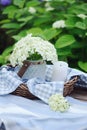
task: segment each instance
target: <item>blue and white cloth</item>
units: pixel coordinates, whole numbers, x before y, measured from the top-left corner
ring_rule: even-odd
[[[8,94],[16,90],[19,85],[23,83],[25,83],[28,87],[29,91],[34,95],[36,96],[42,100],[46,103],[48,103],[48,101],[49,97],[53,94],[59,93],[63,94],[64,82],[62,81],[55,82],[51,82],[52,74],[52,66],[47,66],[45,81],[39,78],[27,79],[27,80],[20,78],[17,74],[17,68],[14,68],[6,66],[2,66],[0,69],[0,95],[3,95]],[[72,76],[80,74],[83,74],[87,76],[87,74],[84,73],[78,70],[69,68],[68,71],[67,79],[68,81],[71,77]]]
[[[8,94],[16,90],[16,88],[23,82],[21,80],[16,73],[12,71],[8,71],[6,67],[5,69],[4,66],[0,71],[0,95]]]
[[[32,93],[36,96],[41,99],[45,102],[48,103],[48,100],[51,95],[57,93],[61,93],[62,95],[63,91],[64,82],[59,81],[61,82],[49,82],[43,81],[39,78],[33,78],[35,79],[31,79],[26,82],[28,83],[26,83],[31,93]]]

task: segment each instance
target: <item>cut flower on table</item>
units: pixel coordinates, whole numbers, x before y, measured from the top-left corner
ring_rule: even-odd
[[[64,112],[68,110],[70,106],[70,105],[67,101],[62,95],[63,94],[55,94],[51,96],[50,97],[48,103],[51,109],[51,110],[56,111]]]

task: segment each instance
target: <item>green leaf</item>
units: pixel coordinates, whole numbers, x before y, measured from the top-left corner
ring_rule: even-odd
[[[3,12],[3,14],[7,14],[8,16],[8,18],[14,18],[15,13],[18,11],[17,7],[11,5],[11,6],[6,7]]]
[[[33,17],[34,16],[28,16],[24,18],[22,17],[17,20],[20,22],[26,22],[30,21]]]
[[[19,33],[17,35],[22,37],[26,36],[27,32],[27,30],[24,30]]]
[[[24,4],[25,4],[26,0],[13,0],[13,4],[21,8],[23,8]]]
[[[64,47],[66,48],[61,48],[59,49],[58,47],[58,55],[61,56],[68,56],[72,55],[71,50],[69,47]]]
[[[3,10],[3,14],[8,14],[14,12],[16,12],[17,7],[16,7],[12,5],[7,7]]]
[[[87,12],[87,3],[83,2],[85,3],[81,4],[80,8]]]
[[[16,35],[11,36],[17,41],[21,39],[22,37],[26,36],[27,32],[27,30],[24,30],[22,31]]]
[[[69,14],[70,13],[77,14],[83,14],[87,12],[87,11],[84,10],[81,6],[82,5],[76,4],[74,5],[73,5],[69,8],[68,9]]]
[[[50,40],[55,37],[62,32],[60,31],[62,30],[58,30],[51,28],[49,29],[45,29],[47,30],[43,31],[42,35],[44,36],[46,40]]]
[[[87,72],[87,62],[85,62],[79,61],[78,64],[79,67],[86,72]]]
[[[40,2],[36,0],[34,0],[32,1],[26,2],[26,5],[27,7],[31,7],[36,6],[40,4]]]
[[[16,41],[20,40],[22,36],[16,35],[12,36],[12,39],[13,37]]]
[[[71,49],[75,49],[78,48],[76,49],[84,48],[84,44],[81,43],[76,41],[77,42],[74,42],[70,47]]]
[[[15,17],[17,20],[18,22],[19,18],[24,18],[22,17],[26,18],[27,14],[26,16],[26,12],[28,14],[26,6],[25,8],[19,8],[16,13]]]
[[[39,17],[35,20],[34,25],[35,26],[39,26],[41,24],[45,23],[50,22],[50,20],[49,16],[42,16],[40,17]]]
[[[87,27],[85,23],[81,22],[77,22],[75,26],[75,27],[85,30]]]
[[[10,53],[13,49],[13,46],[8,46],[10,47],[6,48],[2,54],[2,56],[6,56],[10,54]]]
[[[76,21],[77,23],[77,18],[73,17],[67,17],[69,18],[65,21],[66,27],[70,27],[71,28],[75,27]],[[68,16],[68,15],[67,14],[67,16]]]
[[[71,35],[64,35],[60,37],[56,42],[55,47],[58,48],[62,48],[70,45],[74,43],[75,42],[75,38]]]
[[[66,0],[66,3],[67,1],[70,5],[71,4],[75,3],[75,0],[69,1],[71,0]]]
[[[9,56],[13,49],[13,46],[10,46],[4,50],[2,54],[1,56],[0,54],[0,64],[6,64],[8,61]]]
[[[27,31],[27,33],[32,33],[34,35],[38,35],[42,33],[42,29],[38,27],[34,28],[32,28]]]
[[[3,28],[10,29],[19,29],[20,28],[20,24],[14,23],[7,23],[5,25],[4,23],[1,27]]]
[[[12,33],[17,33],[17,29],[13,30],[15,29],[8,29],[10,30],[6,30],[6,34],[9,35],[7,34],[12,35]]]
[[[41,28],[32,28],[28,30],[24,30],[22,31],[16,35],[12,36],[14,39],[18,41],[19,40],[23,37],[30,33],[31,33],[35,36],[40,36],[40,35],[42,32]]]
[[[4,63],[4,59],[2,55],[0,55],[0,64],[3,64]]]
[[[0,23],[1,24],[9,23],[11,21],[8,19],[3,19],[5,20],[1,20]]]
[[[69,29],[69,33],[75,36],[83,38],[82,37],[84,38],[85,32],[84,30],[77,28],[72,28],[74,29]],[[77,39],[77,38],[76,37],[76,39]]]

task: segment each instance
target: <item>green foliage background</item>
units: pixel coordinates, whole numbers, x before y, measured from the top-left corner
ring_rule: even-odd
[[[82,0],[71,0],[73,1],[67,0],[55,0],[41,1],[43,2],[36,0],[13,0],[12,4],[6,7],[0,7],[0,51],[0,64],[2,65],[8,62],[8,58],[13,48],[14,43],[20,39],[22,37],[29,33],[31,33],[35,36],[39,36],[49,41],[54,44],[57,50],[59,60],[67,61],[68,62],[70,67],[73,67],[84,71],[87,72],[87,17],[84,20],[76,15],[83,14],[87,16],[87,4],[86,1]],[[52,28],[52,24],[56,21],[58,21],[59,20],[65,20],[66,27],[57,29]],[[33,7],[36,9],[36,13],[30,13],[29,11],[29,7]],[[47,11],[47,3],[54,9],[52,10]],[[4,50],[3,46],[5,46]]]

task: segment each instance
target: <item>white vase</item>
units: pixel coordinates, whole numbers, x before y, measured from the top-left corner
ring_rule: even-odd
[[[52,81],[65,81],[67,77],[68,67],[68,63],[67,63],[63,61],[58,61],[54,63],[53,68]]]
[[[37,77],[42,78],[44,80],[45,79],[46,69],[46,62],[42,60],[33,61],[29,61],[28,60],[24,61],[24,63],[20,70],[18,70],[23,72],[21,77],[24,79],[29,79]]]

